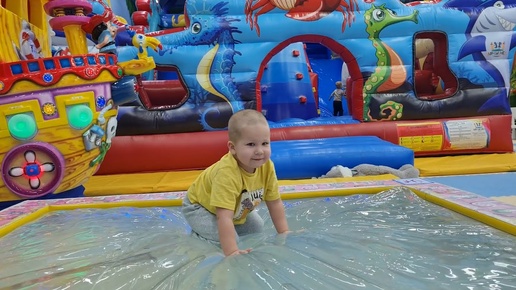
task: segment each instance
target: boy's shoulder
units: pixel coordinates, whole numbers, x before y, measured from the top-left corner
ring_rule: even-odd
[[[211,166],[210,169],[203,173],[205,174],[204,178],[205,182],[211,183],[213,187],[215,184],[222,185],[226,188],[234,187],[235,189],[239,189],[242,185],[242,179],[240,176],[240,169],[236,161],[233,156],[229,155],[230,156],[225,156]]]
[[[213,173],[218,173],[231,172],[237,170],[238,170],[238,164],[233,156],[229,153],[225,155],[219,160],[206,169],[205,171],[209,171]]]

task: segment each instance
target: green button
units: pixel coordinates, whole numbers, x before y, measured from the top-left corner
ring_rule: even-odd
[[[32,115],[24,113],[25,114],[20,114],[14,115],[8,119],[8,127],[9,131],[14,138],[21,140],[25,140],[30,139],[36,135],[37,129],[36,121]]]
[[[80,130],[85,128],[89,126],[92,122],[93,118],[93,113],[89,106],[82,104],[76,105],[68,107],[67,110],[68,119],[69,123],[72,128]]]

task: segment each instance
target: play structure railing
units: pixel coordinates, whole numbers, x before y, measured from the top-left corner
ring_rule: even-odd
[[[7,93],[18,80],[28,79],[42,86],[48,86],[56,84],[65,74],[74,74],[86,80],[93,80],[97,78],[102,71],[106,70],[115,76],[121,76],[122,72],[117,64],[117,56],[110,54],[89,54],[85,55],[63,56],[56,57],[42,58],[0,64],[0,73],[3,77],[0,87],[0,95]]]

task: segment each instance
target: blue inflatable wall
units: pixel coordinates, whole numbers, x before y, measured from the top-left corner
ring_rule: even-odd
[[[155,112],[157,118],[166,118],[168,122],[181,124],[181,130],[220,130],[234,112],[247,108],[262,110],[263,98],[261,87],[267,64],[274,56],[290,44],[300,42],[320,43],[338,54],[348,66],[351,80],[353,116],[362,122],[379,121],[418,120],[510,114],[509,98],[511,66],[514,60],[516,41],[514,26],[516,22],[516,0],[449,0],[417,1],[412,4],[405,4],[397,0],[343,0],[339,2],[321,1],[319,6],[312,8],[313,1],[293,1],[285,6],[274,6],[274,2],[263,1],[264,5],[245,5],[250,1],[232,0],[187,0],[185,4],[188,27],[180,32],[162,31],[151,34],[163,44],[162,50],[148,52],[159,66],[175,66],[188,88],[188,101],[182,106],[169,111]],[[445,36],[439,44],[443,48],[438,67],[450,71],[445,82],[451,81],[450,90],[438,98],[423,98],[416,94],[414,82],[415,66],[415,36],[430,32]],[[277,102],[282,104],[282,114],[291,115],[298,109],[299,101],[291,95],[278,94],[274,97],[287,99]],[[119,61],[135,58],[137,52],[128,47],[119,47]],[[306,18],[308,11],[312,17]],[[302,91],[304,84],[299,82]]]
[[[369,164],[386,166],[397,169],[406,164],[414,165],[414,152],[410,149],[396,145],[373,136],[352,136],[348,137],[340,137],[319,139],[297,140],[277,141],[271,142],[272,153],[271,158],[275,164],[277,175],[279,179],[307,179],[325,174],[335,165],[341,165],[350,169],[361,164]]]
[[[267,64],[262,77],[261,87],[262,103],[262,109],[268,120],[277,121],[288,118],[295,118],[310,119],[318,116],[316,101],[312,89],[312,85],[308,70],[307,59],[303,43],[292,43],[273,57]]]

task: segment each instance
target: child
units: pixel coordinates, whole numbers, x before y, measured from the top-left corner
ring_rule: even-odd
[[[92,40],[96,43],[95,48],[97,48],[100,53],[117,54],[115,40],[117,29],[117,27],[100,15],[96,15],[91,17],[89,22],[82,27],[85,32],[91,34]]]
[[[336,116],[343,116],[343,108],[342,99],[345,95],[345,90],[343,89],[342,82],[338,80],[335,84],[336,88],[331,94],[329,100],[330,102],[333,98],[333,105],[334,111],[333,115]]]
[[[228,144],[229,152],[218,161],[202,172],[190,187],[186,196],[183,200],[182,211],[193,232],[204,239],[220,244],[225,256],[229,256],[249,253],[251,249],[242,250],[237,247],[238,236],[262,231],[263,225],[263,220],[254,209],[263,201],[265,201],[275,228],[280,235],[289,231],[282,201],[279,194],[277,179],[274,166],[270,158],[271,153],[270,142],[270,129],[264,116],[259,111],[247,109],[237,112],[230,118],[228,126],[229,139]]]

